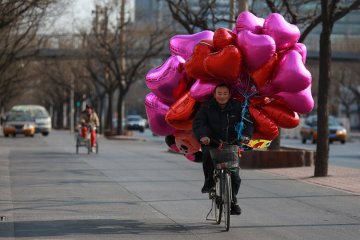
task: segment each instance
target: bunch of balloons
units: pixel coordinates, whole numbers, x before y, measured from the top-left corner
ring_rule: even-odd
[[[312,110],[314,103],[311,93],[311,75],[305,66],[306,55],[307,51],[305,45],[298,42],[300,35],[298,27],[287,22],[282,15],[275,13],[271,14],[265,19],[257,17],[249,12],[243,12],[238,16],[235,29],[229,30],[221,27],[215,31],[204,31],[191,35],[176,35],[170,39],[170,48],[171,56],[160,66],[150,71],[146,77],[146,84],[152,92],[145,97],[145,105],[151,130],[157,135],[168,136],[174,136],[176,145],[179,151],[185,154],[190,155],[199,151],[200,145],[191,131],[194,117],[201,104],[210,98],[216,86],[220,83],[225,83],[231,88],[232,96],[247,106],[254,120],[255,130],[252,139],[273,140],[278,134],[278,127],[287,128],[295,128],[299,123],[299,113],[307,113]]]

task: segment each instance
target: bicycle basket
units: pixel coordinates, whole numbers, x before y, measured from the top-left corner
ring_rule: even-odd
[[[239,146],[235,145],[223,145],[222,149],[220,150],[216,148],[210,150],[210,155],[213,163],[216,169],[233,168],[235,168],[239,167]]]

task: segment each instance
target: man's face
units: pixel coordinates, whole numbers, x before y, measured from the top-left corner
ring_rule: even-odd
[[[215,92],[214,95],[214,97],[219,104],[221,105],[225,105],[229,100],[231,96],[228,88],[226,87],[218,87]]]

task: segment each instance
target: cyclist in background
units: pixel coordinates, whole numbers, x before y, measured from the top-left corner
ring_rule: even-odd
[[[80,122],[82,126],[86,126],[86,125],[91,127],[90,132],[91,130],[91,133],[90,138],[92,151],[95,152],[96,133],[99,126],[99,119],[95,111],[93,111],[90,105],[86,105],[86,107],[84,111],[80,113]]]
[[[225,84],[219,84],[216,87],[212,98],[203,104],[202,104],[193,121],[193,132],[202,145],[203,159],[203,170],[205,178],[205,181],[201,191],[203,193],[208,193],[215,185],[213,176],[214,170],[214,166],[211,159],[210,153],[210,149],[219,147],[219,142],[225,142],[229,144],[238,144],[237,138],[238,134],[235,130],[235,125],[243,120],[244,124],[244,129],[242,133],[243,142],[247,142],[250,141],[254,128],[252,117],[247,110],[242,120],[242,113],[243,107],[242,103],[232,98],[231,97],[230,88]],[[237,202],[236,196],[239,190],[241,182],[241,179],[239,175],[239,168],[231,174],[232,183],[233,201],[231,204],[231,214],[241,215],[241,210]]]

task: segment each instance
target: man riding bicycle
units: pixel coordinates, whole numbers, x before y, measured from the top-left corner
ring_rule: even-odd
[[[225,84],[219,84],[216,87],[212,98],[203,104],[202,105],[197,113],[193,122],[193,131],[198,140],[202,143],[203,159],[203,170],[205,178],[204,186],[201,191],[203,193],[208,193],[215,185],[213,176],[214,172],[214,166],[211,160],[210,149],[218,148],[221,141],[229,144],[238,144],[238,134],[235,129],[236,124],[243,120],[244,125],[242,133],[242,141],[246,143],[250,141],[254,129],[252,117],[247,110],[242,120],[242,115],[243,107],[242,103],[232,98],[231,97],[230,88]],[[233,200],[231,207],[231,214],[241,215],[241,210],[237,202],[236,196],[239,190],[241,181],[239,174],[239,169],[231,173]]]
[[[86,107],[84,111],[80,113],[80,124],[84,127],[85,125],[90,126],[91,130],[90,139],[92,152],[95,152],[96,134],[96,132],[100,124],[99,125],[99,120],[97,115],[95,111],[92,111],[91,107],[90,105],[86,105]]]

